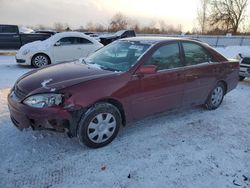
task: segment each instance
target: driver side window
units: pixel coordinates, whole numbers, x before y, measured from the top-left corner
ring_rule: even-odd
[[[145,63],[145,65],[153,65],[157,66],[158,70],[162,70],[169,69],[177,68],[182,66],[181,60],[180,58],[179,47],[178,43],[171,43],[173,44],[169,44],[159,47]]]

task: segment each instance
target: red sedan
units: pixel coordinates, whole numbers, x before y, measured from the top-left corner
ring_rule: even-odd
[[[120,127],[129,121],[171,109],[188,106],[204,104],[210,110],[218,108],[222,102],[224,95],[237,86],[239,74],[239,63],[235,61],[230,61],[207,45],[200,42],[186,39],[170,38],[136,37],[116,41],[96,52],[86,59],[73,62],[49,66],[42,69],[32,71],[19,78],[8,96],[8,100],[11,119],[15,126],[21,129],[31,127],[35,129],[46,129],[66,132],[71,136],[77,136],[80,142],[94,148],[105,146],[111,142],[116,136]]]

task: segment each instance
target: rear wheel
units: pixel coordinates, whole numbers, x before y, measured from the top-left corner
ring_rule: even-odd
[[[246,78],[243,76],[239,76],[239,80],[242,81]]]
[[[83,116],[80,121],[78,128],[77,134],[79,142],[84,144],[92,148],[97,148],[102,147],[108,144],[113,141],[113,139],[117,136],[120,126],[122,122],[121,116],[119,111],[114,105],[107,103],[97,103],[88,110]]]
[[[218,108],[222,102],[225,94],[225,85],[223,83],[219,82],[213,89],[210,94],[205,105],[208,110],[213,110]]]
[[[47,58],[49,57],[43,54],[39,54],[35,55],[32,59],[31,64],[36,68],[40,68],[45,66],[49,64],[50,62],[49,58]]]

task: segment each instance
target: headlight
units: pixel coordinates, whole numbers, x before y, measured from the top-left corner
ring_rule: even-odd
[[[25,49],[22,53],[22,55],[26,55],[31,51],[29,49]]]
[[[60,105],[62,102],[62,95],[60,94],[56,94],[50,93],[52,94],[39,94],[31,96],[27,98],[23,101],[23,103],[29,106],[37,108],[42,108],[54,106]]]

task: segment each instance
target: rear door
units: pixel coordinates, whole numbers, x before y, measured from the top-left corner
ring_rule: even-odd
[[[96,51],[97,50],[97,46],[94,45],[90,40],[83,38],[78,38],[79,48],[81,48],[81,57],[86,57],[90,54]]]
[[[206,100],[210,92],[215,85],[219,76],[220,76],[223,70],[223,65],[215,61],[212,56],[204,47],[199,44],[191,42],[182,42],[185,64],[185,77],[186,81],[184,89],[183,104],[185,106],[192,105],[196,105],[203,104]]]
[[[185,78],[183,74],[183,68],[182,59],[180,54],[180,50],[178,42],[174,42],[176,43],[166,44],[158,48],[152,55],[144,64],[144,66],[149,65],[154,65],[158,67],[158,71],[154,74],[150,74],[139,77],[135,75],[133,77],[133,82],[136,86],[135,88],[136,98],[132,101],[133,113],[136,118],[138,118],[166,110],[178,107],[182,104],[183,90],[185,82]]]
[[[21,44],[20,37],[19,33],[18,28],[17,26],[9,25],[0,25],[0,49],[19,49]]]

